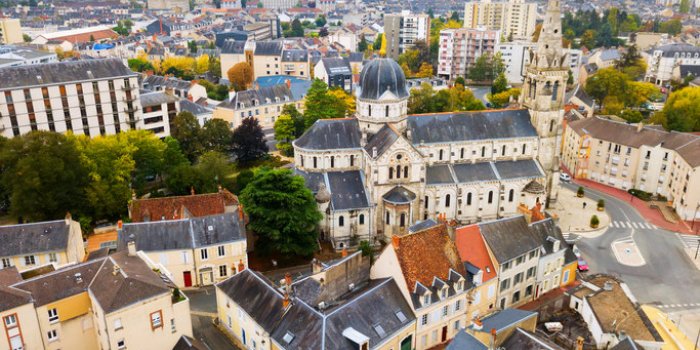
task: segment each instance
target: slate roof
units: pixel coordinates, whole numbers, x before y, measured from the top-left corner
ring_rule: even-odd
[[[189,89],[192,83],[184,80],[172,77],[167,77],[156,75],[149,75],[143,80],[142,84],[146,89],[153,90],[163,87],[171,88],[183,90]]]
[[[639,345],[637,345],[630,337],[626,337],[617,344],[610,349],[612,350],[639,350],[644,349]]]
[[[34,65],[0,68],[0,79],[3,83],[0,86],[0,91],[14,89],[20,87],[30,86],[63,84],[80,81],[94,81],[98,80],[137,76],[137,74],[124,65],[121,60],[116,59],[102,59],[56,62],[58,63],[46,63]]]
[[[499,179],[491,162],[482,162],[476,163],[456,164],[452,166],[454,170],[458,182],[465,183],[487,181],[494,181]]]
[[[700,47],[693,45],[685,43],[672,43],[655,48],[653,51],[662,51],[662,57],[674,57],[675,54],[686,53],[686,54],[690,53],[691,54],[700,53]]]
[[[573,131],[580,135],[586,134],[600,140],[617,143],[635,148],[643,146],[655,147],[661,145],[665,148],[675,150],[690,166],[695,167],[700,166],[700,136],[688,133],[682,133],[673,131],[669,132],[652,126],[644,126],[641,131],[637,131],[637,125],[624,123],[598,117],[587,118],[572,122],[569,125]]]
[[[137,222],[180,219],[190,216],[197,217],[224,213],[227,205],[237,205],[237,198],[228,191],[224,191],[216,193],[193,195],[143,199],[135,199],[130,202],[130,217],[133,222]]]
[[[36,306],[41,306],[87,291],[89,284],[97,273],[104,260],[96,260],[68,267],[15,284],[13,287],[19,289],[30,292]],[[76,273],[81,273],[82,282],[78,282],[75,278]]]
[[[455,181],[450,170],[450,165],[436,165],[434,166],[426,166],[426,185],[445,184],[451,184],[455,182]]]
[[[576,97],[587,106],[592,107],[594,106],[595,102],[592,97],[589,96],[585,91],[581,85],[578,85],[574,94],[575,98]]]
[[[405,98],[410,95],[406,86],[406,79],[403,71],[396,61],[388,58],[377,58],[364,65],[360,75],[360,89],[359,98],[374,100],[378,100],[386,91],[390,92],[397,98]]]
[[[435,114],[413,115],[408,117],[408,131],[410,135],[410,140],[415,146],[424,143],[447,143],[478,140],[532,137],[537,137],[536,131],[532,125],[530,119],[529,111],[524,109],[483,111]]]
[[[126,249],[128,242],[134,241],[137,250],[150,251],[161,251],[190,249],[238,241],[246,239],[243,224],[239,220],[238,213],[227,213],[223,214],[177,220],[158,221],[139,223],[124,224],[122,231],[119,233],[118,244],[120,250]]]
[[[270,85],[256,89],[250,89],[237,92],[232,100],[223,102],[220,106],[232,109],[245,108],[249,108],[253,106],[262,106],[271,104],[282,103],[286,101],[291,103],[294,99],[290,89],[286,84]]]
[[[538,313],[524,310],[508,308],[481,319],[483,326],[481,331],[489,332],[493,329],[495,329],[497,333],[508,329],[526,320],[537,317]]]
[[[526,331],[521,328],[517,328],[501,345],[504,349],[533,350],[564,350],[566,349],[552,342],[545,338],[533,333]]]
[[[183,335],[178,341],[172,350],[208,350],[209,348],[203,343],[197,339],[193,338]]]
[[[264,329],[269,332],[281,320],[283,313],[283,295],[273,287],[270,281],[260,274],[249,269],[246,269],[226,280],[221,282],[216,285],[219,289],[235,302],[258,324]]]
[[[460,331],[447,346],[445,350],[487,350],[488,348],[471,334],[465,331]]]
[[[373,157],[374,148],[376,147],[377,153],[377,157],[380,157],[384,152],[388,150],[391,146],[399,137],[398,133],[386,123],[378,132],[370,137],[367,143],[364,147],[364,149],[370,157]]]
[[[245,47],[246,41],[238,40],[231,40],[229,39],[224,42],[221,48],[221,54],[243,54],[245,50]]]
[[[700,65],[680,65],[680,75],[683,79],[684,78],[688,76],[692,76],[696,77],[700,76]]]
[[[364,175],[362,171],[356,170],[357,171],[331,172],[326,173],[327,188],[331,194],[331,205],[334,210],[347,210],[365,208],[369,208],[369,202],[364,184]]]
[[[162,279],[162,276],[155,272],[138,256],[130,256],[125,252],[120,252],[111,255],[103,261],[89,287],[92,294],[100,305],[103,311],[108,314],[112,312],[132,305],[138,302],[161,295],[167,295],[171,293],[170,285]],[[114,274],[115,264],[119,269],[120,273]]]
[[[9,286],[22,280],[21,277],[16,267],[9,268],[0,269],[0,313],[32,302],[31,294],[25,291]]]
[[[382,196],[383,200],[391,203],[398,204],[406,204],[411,202],[416,199],[416,194],[402,186],[396,186]]]
[[[186,99],[182,99],[184,100],[180,100],[180,111],[187,111],[191,113],[196,116],[206,114],[212,114],[213,110],[204,106],[198,104]]]
[[[350,67],[348,62],[343,58],[333,57],[325,57],[320,60],[323,62],[323,67],[326,72],[327,76],[342,75],[351,75],[352,71]]]
[[[0,226],[0,257],[6,257],[36,253],[58,251],[67,249],[69,236],[70,226],[66,224],[65,220],[57,220],[44,222],[4,226]]]
[[[448,164],[444,164],[429,166],[426,167],[426,185],[432,185],[494,181],[544,177],[544,173],[535,159],[525,159],[524,160],[487,162]]]
[[[461,257],[462,261],[468,263],[482,271],[482,284],[498,276],[494,265],[485,242],[481,234],[480,228],[478,224],[458,228],[455,232],[455,244]]]
[[[527,222],[523,216],[518,216],[509,218],[486,222],[478,224],[482,235],[484,239],[497,261],[501,264],[535,249],[543,245],[530,232]]]
[[[319,183],[324,182],[325,184],[325,173],[319,172],[307,172],[295,168],[294,171],[295,174],[304,177],[306,187],[309,188],[315,195],[318,191]]]
[[[255,47],[254,54],[264,56],[279,56],[282,52],[283,46],[281,41],[259,41],[255,43]]]
[[[438,225],[438,224],[435,220],[431,219],[428,219],[420,221],[417,222],[413,225],[409,227],[409,232],[415,232],[422,231],[424,230],[432,227]]]
[[[295,146],[303,149],[320,150],[353,149],[360,149],[361,136],[358,121],[355,119],[319,119],[300,137],[293,142]]]
[[[307,50],[299,49],[289,49],[282,51],[282,62],[308,62],[308,54]]]
[[[151,92],[149,93],[140,94],[139,98],[142,106],[143,107],[159,106],[165,103],[173,103],[178,101],[179,99],[172,95],[168,94],[164,92]]]
[[[493,163],[500,179],[510,179],[529,178],[542,177],[544,174],[539,167],[537,162],[533,159],[525,159],[527,160],[505,161],[499,161]]]

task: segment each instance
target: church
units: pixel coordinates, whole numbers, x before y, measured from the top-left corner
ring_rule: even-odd
[[[357,112],[354,117],[342,119],[321,119],[293,143],[295,154],[295,172],[303,177],[313,193],[324,217],[320,225],[322,239],[330,241],[335,249],[352,248],[365,239],[374,244],[408,232],[408,227],[428,219],[445,221],[457,225],[512,216],[519,213],[518,208],[532,208],[537,202],[546,203],[556,201],[565,89],[568,69],[562,43],[559,0],[549,0],[543,26],[536,48],[532,48],[520,99],[521,109],[508,109],[411,115],[407,114],[409,94],[404,73],[395,61],[385,58],[375,59],[364,65],[356,93]]]

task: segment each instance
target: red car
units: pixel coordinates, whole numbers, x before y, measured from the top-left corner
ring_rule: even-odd
[[[589,267],[586,261],[581,258],[579,258],[578,261],[578,270],[582,272],[585,272],[589,270]]]

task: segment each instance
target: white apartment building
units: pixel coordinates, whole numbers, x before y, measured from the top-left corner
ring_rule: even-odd
[[[669,132],[651,126],[633,125],[596,117],[570,122],[564,133],[562,160],[576,178],[584,178],[624,190],[636,189],[667,197],[680,217],[685,220],[691,220],[699,217],[698,212],[700,203],[700,137],[689,133]]]
[[[495,48],[499,46],[500,38],[500,30],[489,30],[482,27],[477,29],[466,28],[450,29],[445,29],[440,32],[440,38],[438,58],[438,67],[437,72],[438,76],[452,81],[460,76],[465,77],[470,66],[474,64],[479,57],[486,53],[494,54]]]
[[[7,45],[0,47],[0,68],[45,63],[51,63],[58,62],[58,58],[56,52],[45,51],[22,45]]]
[[[481,2],[469,2],[465,3],[464,28],[472,28],[485,27],[492,30],[500,30],[507,39],[510,35],[514,40],[530,40],[535,29],[537,14],[537,4],[533,2],[525,2],[525,0],[519,0],[497,1],[486,0]]]
[[[536,47],[536,43],[525,41],[516,41],[514,42],[505,42],[499,43],[496,47],[496,52],[500,53],[506,69],[505,74],[507,79],[510,84],[522,84],[526,68],[530,63],[530,59],[528,51]],[[583,54],[581,50],[568,48],[562,50],[565,55],[566,64],[570,69],[574,79],[574,85],[579,81],[579,72]]]
[[[412,14],[408,11],[404,11],[400,14],[388,14],[384,16],[384,40],[386,40],[386,57],[397,59],[399,55],[414,46],[417,41],[423,41],[429,45],[430,27],[430,17],[426,14]]]
[[[6,44],[23,43],[23,35],[19,19],[5,18],[0,18],[0,44]]]
[[[170,135],[170,121],[174,119],[176,115],[180,110],[180,103],[178,98],[167,92],[151,92],[140,95],[140,100],[142,107],[142,119],[143,129],[152,131],[158,137],[163,138]]]
[[[673,43],[648,50],[646,80],[654,83],[658,85],[663,85],[673,78],[675,73],[678,75],[677,71],[681,65],[700,66],[700,47],[683,43]]]
[[[138,86],[138,75],[133,72],[118,59],[76,61],[4,68],[0,69],[0,115],[0,135],[10,138],[38,130],[45,130],[63,133],[69,131],[90,136],[115,134],[123,130],[143,128]]]

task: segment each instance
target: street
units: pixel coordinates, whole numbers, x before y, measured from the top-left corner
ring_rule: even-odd
[[[621,278],[630,288],[634,295],[640,303],[654,304],[667,312],[700,309],[700,296],[697,292],[700,288],[700,273],[685,252],[683,244],[677,233],[659,229],[649,223],[631,206],[626,202],[586,187],[585,195],[594,200],[605,199],[606,209],[611,218],[612,223],[604,234],[593,238],[582,238],[577,244],[584,258],[589,263],[590,273],[607,273]],[[634,242],[645,263],[640,266],[629,266],[620,263],[613,252],[612,244],[619,241]],[[574,191],[578,188],[577,184],[568,183],[562,185]]]
[[[212,321],[216,316],[216,298],[214,289],[211,285],[203,288],[190,290],[185,292],[190,299],[190,303],[193,333],[194,337],[204,343],[211,350],[224,350],[237,349],[224,334],[213,325]]]

